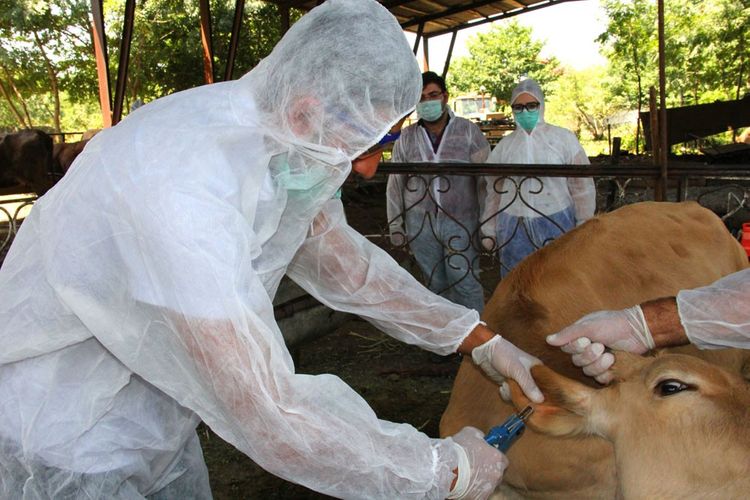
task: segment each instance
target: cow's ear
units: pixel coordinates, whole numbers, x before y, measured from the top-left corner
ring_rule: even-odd
[[[533,406],[534,410],[527,423],[533,429],[541,433],[558,436],[571,436],[580,434],[585,432],[587,427],[587,418],[591,409],[592,399],[596,390],[559,374],[544,365],[537,365],[531,368],[533,376],[545,399],[541,404],[531,403],[514,381],[510,383],[511,395],[514,406],[519,410],[529,405]]]

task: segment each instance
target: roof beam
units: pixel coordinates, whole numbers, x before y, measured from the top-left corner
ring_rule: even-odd
[[[409,20],[401,23],[401,28],[408,28],[423,23],[434,21],[441,18],[473,10],[477,8],[499,2],[498,0],[480,0],[469,3],[455,6],[442,11]],[[540,3],[522,7],[517,10],[509,11],[503,11],[501,15],[485,17],[482,21],[473,24],[467,23],[459,26],[470,27],[483,22],[488,22],[524,12],[527,12],[552,5],[569,1],[581,1],[579,0],[548,0]],[[448,29],[445,33],[450,32]]]
[[[559,4],[574,1],[582,1],[580,0],[548,0],[548,1],[528,6],[523,8],[497,14],[493,16],[489,16],[482,19],[470,21],[453,27],[428,33],[430,37],[438,36],[450,33],[454,30],[461,30],[507,18]],[[493,2],[483,2],[485,5]],[[404,27],[403,22],[400,26]]]

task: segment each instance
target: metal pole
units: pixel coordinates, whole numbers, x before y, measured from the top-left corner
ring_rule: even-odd
[[[423,44],[423,67],[425,72],[430,70],[429,69],[429,51],[428,47],[429,37],[424,37]]]
[[[286,33],[290,27],[290,5],[287,1],[279,4],[279,10],[281,18],[281,25],[282,35]]]
[[[667,128],[666,96],[665,83],[665,53],[664,30],[664,0],[658,0],[658,21],[659,83],[659,97],[660,101],[659,112],[659,130],[660,142],[659,155],[660,175],[662,192],[660,194],[660,199],[655,197],[659,201],[665,201],[667,197],[667,181],[668,177],[667,166],[667,160],[669,147],[668,143]]]
[[[112,126],[111,99],[106,39],[104,30],[103,7],[102,0],[91,0],[92,24],[92,35],[97,71],[100,104],[103,127],[106,128]]]
[[[123,105],[127,81],[130,51],[133,32],[135,6],[135,0],[126,0],[123,26],[123,30],[120,47],[120,52],[118,66],[118,74],[116,83],[112,121],[113,125],[118,123],[122,117]]]
[[[205,83],[209,84],[214,82],[213,54],[211,24],[210,5],[209,0],[200,0],[199,4],[200,12],[200,24],[201,38],[203,49],[203,56],[204,78]]]
[[[449,68],[455,43],[457,36],[457,31],[453,31],[446,58],[442,75],[443,79],[445,79],[447,75]]]
[[[413,52],[415,56],[416,56],[419,46],[423,33],[424,27],[424,23],[421,23],[418,28],[417,34],[416,35],[416,39],[413,48]]]
[[[234,66],[239,39],[239,32],[241,27],[243,14],[244,10],[245,0],[236,0],[234,17],[227,60],[224,77],[224,81],[228,81],[232,79]]]

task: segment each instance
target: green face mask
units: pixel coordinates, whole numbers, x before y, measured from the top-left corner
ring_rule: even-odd
[[[421,102],[416,107],[416,111],[419,118],[429,122],[437,121],[443,115],[443,106],[441,100],[430,100]]]
[[[539,117],[539,110],[530,111],[528,110],[524,110],[521,112],[514,112],[514,116],[515,120],[522,128],[528,132],[531,132],[535,127],[538,121]]]
[[[309,191],[328,179],[329,173],[323,168],[310,169],[307,173],[292,174],[287,158],[286,154],[275,155],[271,160],[270,166],[276,173],[276,178],[278,185],[290,191]]]

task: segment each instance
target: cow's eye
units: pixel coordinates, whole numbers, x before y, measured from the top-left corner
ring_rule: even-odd
[[[678,380],[674,379],[668,379],[658,383],[654,390],[657,395],[664,397],[673,395],[679,393],[683,391],[692,389],[693,387]]]

